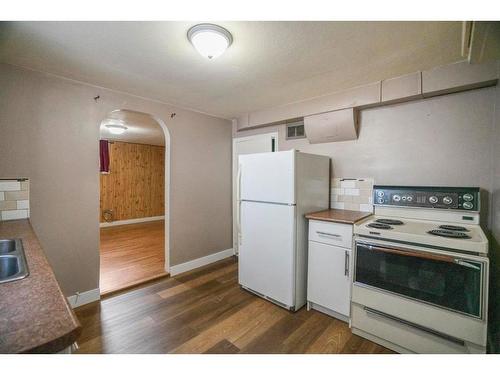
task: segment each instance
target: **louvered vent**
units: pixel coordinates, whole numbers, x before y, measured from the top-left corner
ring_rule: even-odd
[[[289,123],[286,124],[286,139],[288,140],[306,138],[304,126],[304,122],[305,121],[301,120],[300,121],[296,121]]]

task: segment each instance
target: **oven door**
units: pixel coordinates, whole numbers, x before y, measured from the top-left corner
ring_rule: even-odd
[[[354,281],[356,285],[379,289],[394,294],[433,305],[479,319],[483,319],[483,282],[485,277],[486,263],[476,259],[468,259],[466,255],[461,255],[424,249],[420,250],[401,247],[390,244],[371,243],[357,240],[355,248],[355,270]]]

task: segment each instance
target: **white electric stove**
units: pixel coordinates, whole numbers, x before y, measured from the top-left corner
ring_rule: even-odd
[[[354,226],[355,237],[351,324],[353,332],[400,352],[419,353],[484,353],[486,349],[489,262],[488,257],[488,241],[479,224],[480,188],[378,186],[374,186],[375,214]]]

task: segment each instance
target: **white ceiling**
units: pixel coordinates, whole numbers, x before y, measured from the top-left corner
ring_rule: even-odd
[[[127,142],[164,146],[165,144],[165,139],[163,131],[158,123],[154,118],[147,114],[143,113],[126,110],[117,110],[110,113],[102,122],[100,128],[100,138],[103,139]],[[119,120],[128,129],[122,134],[118,135],[110,133],[104,124],[110,120]]]
[[[127,92],[226,118],[232,118],[244,112],[268,108],[431,67],[461,60],[461,22],[324,22],[217,22],[233,33],[234,43],[219,59],[210,61],[200,56],[188,42],[185,32],[196,22],[0,22],[0,61],[60,75],[93,84]]]

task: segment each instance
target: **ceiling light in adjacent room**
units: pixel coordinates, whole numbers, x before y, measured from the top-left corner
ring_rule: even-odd
[[[123,134],[127,129],[127,127],[122,125],[105,125],[107,129],[108,129],[110,133],[120,135],[118,134]]]
[[[226,49],[230,46],[233,40],[231,33],[223,27],[212,24],[199,24],[192,27],[188,30],[187,36],[189,40],[201,55],[210,59],[214,59],[223,54]]]

